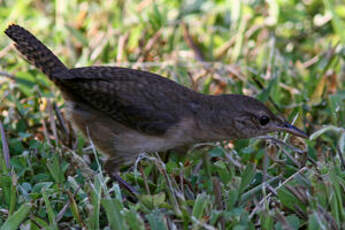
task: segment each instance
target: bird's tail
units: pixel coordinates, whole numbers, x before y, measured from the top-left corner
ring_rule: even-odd
[[[44,73],[49,76],[49,78],[53,80],[57,75],[62,73],[68,71],[67,67],[41,42],[33,35],[31,33],[20,26],[12,24],[5,31],[6,35],[12,39],[15,43],[16,48],[27,60],[38,68]]]

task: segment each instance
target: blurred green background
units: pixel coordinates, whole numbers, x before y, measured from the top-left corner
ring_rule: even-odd
[[[174,1],[168,0],[88,1],[66,0],[54,1],[32,0],[11,1],[0,0],[0,31],[4,31],[9,24],[16,23],[31,31],[70,67],[97,65],[114,65],[146,70],[157,73],[206,94],[239,93],[256,97],[277,113],[281,114],[311,135],[309,141],[278,134],[273,136],[287,142],[288,146],[277,145],[276,141],[256,139],[214,143],[192,149],[187,154],[175,153],[162,160],[155,154],[142,155],[139,164],[122,171],[122,176],[142,194],[136,198],[115,184],[111,184],[101,172],[103,156],[90,147],[88,140],[75,132],[63,117],[64,103],[58,90],[41,72],[23,60],[13,47],[5,34],[0,34],[0,132],[2,140],[0,146],[0,229],[234,229],[345,229],[345,165],[343,158],[345,146],[345,3],[341,0],[242,0],[215,0]],[[10,159],[10,168],[5,162]]]

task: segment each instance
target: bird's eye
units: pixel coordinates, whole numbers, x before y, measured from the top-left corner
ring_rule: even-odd
[[[259,119],[259,121],[262,126],[266,125],[269,121],[270,120],[268,116],[263,115],[263,117],[262,115]]]

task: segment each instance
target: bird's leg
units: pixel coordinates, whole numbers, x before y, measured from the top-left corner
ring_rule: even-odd
[[[118,172],[114,172],[111,174],[109,174],[112,180],[116,181],[126,189],[132,194],[136,196],[136,195],[140,194],[139,193],[135,188],[130,185],[124,180],[121,178]]]
[[[125,189],[129,191],[132,195],[137,196],[139,193],[135,188],[128,184],[125,180],[120,177],[118,167],[118,159],[115,159],[111,158],[106,161],[104,167],[106,172],[110,177],[112,180],[118,182],[120,186],[124,187]]]

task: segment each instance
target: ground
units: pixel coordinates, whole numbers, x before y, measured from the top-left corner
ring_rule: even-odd
[[[0,229],[210,229],[345,229],[345,165],[343,159],[345,148],[345,5],[341,0],[266,1],[260,0],[218,0],[172,1],[168,0],[84,1],[2,0],[0,4],[0,129]],[[31,31],[58,55],[67,66],[114,65],[146,70],[157,73],[205,94],[239,93],[255,97],[312,136],[307,141],[282,134],[271,134],[274,139],[257,138],[199,145],[189,150],[178,150],[164,155],[142,154],[135,165],[122,169],[121,176],[141,194],[135,197],[108,179],[102,170],[104,157],[93,148],[91,141],[73,130],[68,120],[64,119],[64,102],[58,89],[39,71],[22,59],[2,32],[11,23],[19,24]]]

